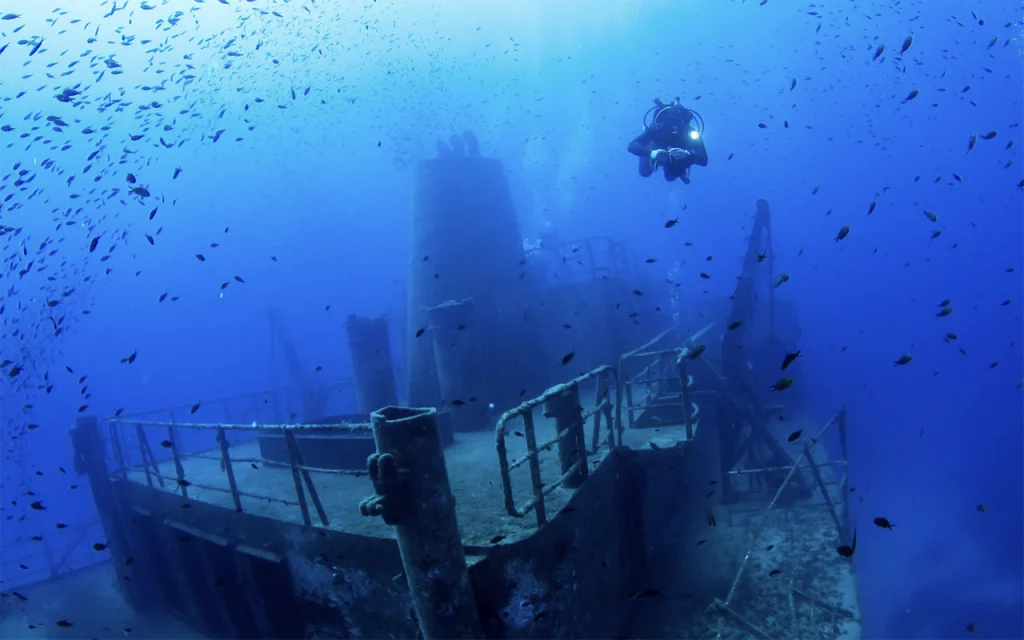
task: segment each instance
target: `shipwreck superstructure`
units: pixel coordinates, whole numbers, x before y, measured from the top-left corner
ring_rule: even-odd
[[[87,477],[109,547],[110,561],[126,599],[138,610],[166,609],[211,636],[338,638],[744,637],[859,638],[859,611],[853,562],[835,549],[850,542],[847,511],[846,412],[841,408],[823,425],[803,425],[805,436],[794,443],[778,432],[778,418],[794,408],[770,403],[763,377],[776,355],[795,348],[796,308],[775,299],[772,272],[757,257],[770,252],[770,205],[757,202],[748,252],[733,299],[721,301],[719,314],[681,312],[668,326],[647,327],[607,302],[637,287],[627,248],[608,238],[589,238],[567,243],[585,256],[575,277],[554,284],[532,275],[551,256],[524,251],[500,161],[481,157],[473,136],[458,136],[417,170],[410,258],[406,398],[397,391],[388,318],[351,316],[346,323],[353,379],[333,386],[298,385],[235,398],[108,419],[80,416],[72,430],[76,472]],[[546,336],[568,309],[586,337],[571,356]]]

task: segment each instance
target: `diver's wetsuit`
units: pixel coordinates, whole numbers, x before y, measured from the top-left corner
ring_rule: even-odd
[[[688,183],[688,170],[691,165],[708,166],[708,157],[702,135],[695,140],[690,137],[690,117],[677,124],[655,121],[629,144],[628,151],[639,157],[639,172],[642,177],[649,177],[657,167],[651,159],[651,151],[657,149],[668,150],[674,148],[689,150],[691,154],[679,161],[664,163],[664,170],[665,179],[671,181],[681,177]]]

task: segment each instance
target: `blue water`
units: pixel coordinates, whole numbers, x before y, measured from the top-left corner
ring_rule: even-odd
[[[484,155],[503,160],[527,241],[554,229],[565,239],[605,234],[627,243],[658,283],[678,263],[683,300],[732,294],[756,198],[771,201],[776,272],[791,276],[776,292],[799,307],[803,377],[795,382],[822,421],[847,405],[858,550],[865,638],[1024,638],[1024,554],[1022,297],[1024,268],[1021,2],[681,1],[454,2],[198,1],[11,2],[0,3],[0,59],[0,189],[2,236],[2,408],[4,582],[22,569],[8,562],[39,534],[58,539],[57,522],[82,527],[96,521],[90,497],[74,475],[67,429],[78,413],[101,416],[183,405],[290,383],[279,354],[272,356],[266,309],[277,306],[294,334],[310,380],[330,381],[350,375],[342,322],[348,314],[404,314],[412,167],[452,134],[475,130]],[[710,165],[693,169],[691,185],[637,176],[636,159],[625,152],[654,96],[680,99],[703,116]],[[895,523],[891,532],[871,524],[880,515]],[[647,293],[667,301],[673,287]],[[945,299],[953,313],[938,316]]]

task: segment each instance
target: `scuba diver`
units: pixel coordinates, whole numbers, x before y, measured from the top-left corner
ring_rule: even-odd
[[[708,158],[703,139],[704,122],[702,117],[694,111],[683,107],[678,96],[671,104],[665,104],[658,98],[654,99],[655,106],[648,110],[644,118],[644,131],[628,145],[628,152],[639,157],[639,174],[644,177],[649,177],[660,167],[664,168],[665,179],[671,181],[680,178],[686,185],[690,183],[689,170],[692,165],[707,166]]]

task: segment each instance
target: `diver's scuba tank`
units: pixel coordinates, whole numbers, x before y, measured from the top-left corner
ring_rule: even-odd
[[[704,121],[701,115],[694,110],[681,106],[680,97],[676,96],[671,103],[665,104],[658,96],[653,99],[654,105],[645,113],[644,120],[644,129],[650,128],[657,122],[658,116],[667,109],[676,107],[684,109],[691,114],[692,118],[695,122],[698,137],[703,137],[704,129]],[[650,124],[647,122],[650,117]],[[655,115],[651,118],[652,113]]]

